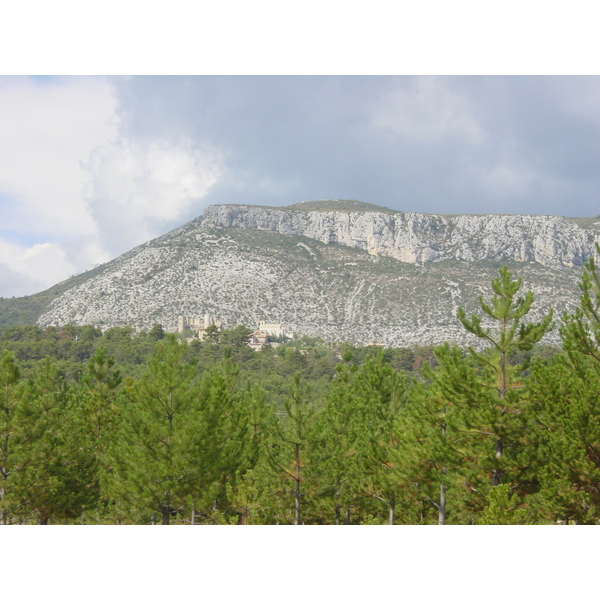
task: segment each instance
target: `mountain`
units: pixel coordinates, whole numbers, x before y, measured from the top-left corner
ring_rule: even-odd
[[[576,304],[582,263],[594,253],[594,243],[600,240],[600,219],[571,219],[549,216],[504,215],[467,215],[449,216],[399,212],[356,201],[333,200],[295,204],[281,208],[240,205],[208,206],[203,215],[169,233],[137,247],[114,260],[56,288],[54,300],[39,314],[38,325],[91,324],[105,328],[128,325],[146,330],[156,323],[175,331],[179,314],[195,318],[208,312],[230,326],[241,324],[254,328],[259,320],[282,323],[299,335],[319,336],[327,341],[347,341],[354,344],[377,343],[393,346],[450,342],[473,343],[455,318],[456,307],[463,306],[470,313],[478,310],[477,296],[490,294],[490,281],[503,263],[524,280],[523,290],[532,289],[536,295],[532,319],[553,307],[558,315]],[[545,341],[558,341],[556,330]]]
[[[288,235],[301,235],[329,244],[333,243],[366,250],[371,254],[391,257],[404,262],[416,264],[451,259],[470,262],[501,261],[536,262],[552,268],[582,265],[592,254],[595,240],[600,240],[600,218],[587,223],[587,228],[582,227],[584,219],[568,219],[551,216],[505,215],[467,215],[449,216],[396,212],[352,201],[325,201],[321,207],[316,203],[300,203],[287,208],[271,208],[240,205],[211,206],[205,210],[204,224],[219,227],[266,230]]]

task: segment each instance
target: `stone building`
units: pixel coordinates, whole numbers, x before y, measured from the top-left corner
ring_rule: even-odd
[[[284,327],[279,323],[275,324],[259,321],[257,330],[255,330],[249,340],[248,347],[258,350],[269,343],[269,338],[280,338],[293,339],[295,334]],[[198,339],[203,340],[207,329],[211,326],[215,326],[219,332],[222,328],[222,322],[206,313],[203,318],[194,318],[183,316],[178,316],[178,330],[180,334],[186,331],[192,331]]]
[[[285,329],[280,323],[276,324],[270,324],[265,321],[259,321],[257,331],[268,335],[272,337],[280,337],[282,336],[288,339],[294,339],[294,332]]]
[[[280,324],[271,324],[264,321],[259,321],[258,328],[253,333],[249,341],[248,345],[255,350],[260,350],[264,345],[269,344],[275,346],[279,344],[269,342],[269,337],[273,337],[290,339],[294,339],[294,332],[287,330]]]
[[[186,330],[190,330],[195,333],[200,340],[204,339],[206,329],[214,325],[220,332],[222,328],[222,324],[221,320],[211,317],[209,313],[206,313],[203,318],[192,318],[184,316],[178,316],[178,329],[179,333],[183,333]]]

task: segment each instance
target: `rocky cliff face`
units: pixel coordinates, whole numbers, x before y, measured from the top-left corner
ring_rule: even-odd
[[[593,251],[599,220],[587,219],[582,225],[564,218],[528,216],[437,216],[358,208],[329,202],[322,208],[307,210],[301,205],[279,208],[233,205],[208,207],[204,215],[167,234],[138,247],[94,271],[84,282],[80,279],[53,302],[37,322],[43,326],[68,323],[97,325],[103,329],[126,325],[148,330],[155,322],[175,331],[178,316],[198,317],[208,312],[230,326],[241,324],[254,328],[259,320],[279,322],[300,335],[320,337],[326,341],[345,341],[356,344],[381,343],[390,346],[451,342],[466,344],[476,341],[460,325],[455,315],[458,306],[479,314],[478,295],[490,296],[490,281],[503,263],[524,280],[523,290],[533,290],[536,300],[530,318],[536,319],[553,307],[557,316],[576,305],[581,265]],[[558,342],[556,329],[545,341]]]
[[[207,225],[271,231],[286,235],[301,235],[328,244],[339,244],[368,251],[372,255],[388,256],[404,262],[416,264],[452,259],[471,262],[496,261],[536,262],[547,267],[560,268],[582,265],[594,252],[594,241],[600,241],[600,232],[593,229],[586,230],[565,218],[550,216],[512,215],[471,215],[447,216],[410,213],[389,214],[375,211],[353,212],[345,210],[318,210],[304,211],[295,207],[280,209],[238,205],[209,206],[205,212],[203,223]]]

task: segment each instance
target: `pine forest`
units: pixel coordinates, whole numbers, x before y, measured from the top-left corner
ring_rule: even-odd
[[[155,325],[150,331],[135,332],[132,327],[115,327],[103,333],[92,326],[6,326],[0,336],[0,523],[5,524],[414,524],[597,524],[600,518],[600,276],[592,259],[587,262],[580,284],[580,302],[575,312],[528,319],[535,297],[503,266],[473,315],[459,309],[456,317],[474,341],[470,348],[451,346],[397,348],[355,347],[305,337],[255,352],[245,344],[251,332],[242,325],[189,343]],[[553,328],[560,332],[562,347],[544,345],[543,336]]]

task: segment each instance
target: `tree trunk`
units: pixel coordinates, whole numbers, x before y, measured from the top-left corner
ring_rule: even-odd
[[[294,493],[295,501],[295,514],[294,525],[300,525],[300,483],[299,479],[296,479],[295,486],[295,495]]]
[[[502,351],[500,355],[500,373],[501,377],[500,386],[500,398],[503,405],[506,396],[507,388],[507,361],[506,352]],[[503,450],[503,442],[502,438],[497,438],[495,444],[495,456],[498,462],[497,467],[492,474],[492,486],[496,486],[500,484],[501,477],[500,462]],[[504,334],[507,328],[507,324],[506,320],[503,320],[502,325],[502,333]]]
[[[390,496],[389,505],[389,520],[388,524],[390,525],[394,525],[395,513],[395,492],[391,492]]]
[[[218,509],[218,505],[216,497],[215,499],[212,506],[213,518],[213,523],[214,525],[218,525],[219,524],[217,519],[216,519],[214,515],[217,511]]]
[[[169,525],[170,523],[170,514],[171,510],[170,505],[166,504],[161,506],[162,520],[162,525]]]
[[[295,489],[295,516],[294,525],[299,525],[300,523],[300,483],[297,479]]]
[[[335,524],[340,526],[341,522],[341,508],[339,504],[339,499],[341,495],[341,491],[338,489],[335,496],[335,502],[336,500],[335,507]]]
[[[295,516],[294,525],[300,525],[300,448],[299,444],[295,444],[295,491],[294,495],[295,503]]]
[[[438,511],[439,513],[438,525],[445,525],[446,509],[446,489],[444,485],[440,483],[440,498]]]
[[[503,442],[502,438],[497,438],[495,445],[495,456],[498,461],[498,467],[493,471],[492,476],[492,486],[496,486],[500,484],[501,478],[501,471],[499,467],[500,466],[499,462],[502,457],[503,449]]]

